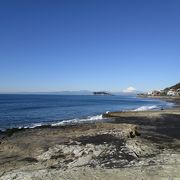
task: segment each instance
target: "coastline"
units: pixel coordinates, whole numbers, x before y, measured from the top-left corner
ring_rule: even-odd
[[[176,103],[176,106],[169,109],[156,111],[130,112],[111,112],[103,116],[113,119],[109,122],[107,122],[61,126],[52,127],[48,126],[37,127],[33,129],[27,129],[17,130],[1,133],[0,142],[0,179],[12,179],[16,176],[16,179],[53,179],[84,179],[84,172],[88,177],[85,179],[101,179],[105,178],[112,179],[133,179],[138,179],[142,178],[146,179],[176,178],[180,178],[180,150],[180,135],[179,131],[180,123],[180,99],[166,99],[167,101]]]
[[[157,99],[169,102],[172,102],[179,106],[180,106],[180,96],[152,96],[140,95],[137,97],[144,98],[153,99]]]
[[[98,114],[89,115],[85,117],[75,117],[71,119],[62,120],[58,121],[58,120],[46,122],[42,121],[34,123],[22,125],[19,124],[19,126],[13,126],[7,127],[9,126],[2,128],[0,126],[0,137],[2,133],[3,134],[9,134],[13,133],[17,131],[21,131],[25,129],[41,128],[48,127],[53,127],[51,128],[58,126],[67,126],[83,124],[95,123],[102,122],[108,122],[109,120],[110,119],[105,119],[105,115],[110,112],[115,112],[117,111],[112,110],[113,111],[106,111],[106,114],[104,111],[104,113],[102,112]],[[173,105],[167,103],[167,104],[158,105],[154,104],[150,105],[146,105],[138,106],[135,108],[125,110],[121,110],[126,112],[137,111],[148,111],[153,110],[167,109],[172,108]],[[153,98],[155,100],[157,99],[165,101],[163,102],[168,102],[174,104],[175,100],[168,97],[168,98],[163,99],[164,95],[163,97],[156,98],[152,97],[154,96],[150,97],[151,96],[147,97],[146,95],[146,98],[151,99]],[[141,96],[135,96],[138,97],[142,98],[143,97]],[[145,96],[143,96],[144,100],[145,98]],[[117,112],[121,112],[122,111],[118,111]]]

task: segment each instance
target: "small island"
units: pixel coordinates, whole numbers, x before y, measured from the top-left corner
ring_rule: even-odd
[[[97,95],[108,96],[112,96],[112,94],[107,92],[101,91],[97,92],[93,92],[93,95]]]

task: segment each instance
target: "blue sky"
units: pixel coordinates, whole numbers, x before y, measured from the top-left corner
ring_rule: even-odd
[[[120,91],[131,86],[139,90],[161,89],[179,82],[180,62],[180,0],[72,0],[9,0],[0,0],[0,92],[43,91],[80,90],[101,90]]]

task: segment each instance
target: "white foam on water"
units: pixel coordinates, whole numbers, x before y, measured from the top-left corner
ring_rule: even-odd
[[[38,127],[40,127],[44,125],[43,123],[35,123],[33,124],[28,126],[20,127],[19,128],[19,129],[24,128],[25,129],[29,128],[32,129]]]
[[[166,105],[169,107],[173,107],[175,104],[174,103],[168,102]]]
[[[34,124],[29,128],[31,128],[40,127],[44,125],[45,124],[40,123],[36,123]]]
[[[84,123],[82,122],[86,122],[90,121],[88,122],[101,120],[103,119],[103,115],[102,114],[100,115],[93,116],[89,116],[86,118],[79,119],[77,118],[68,120],[64,120],[59,122],[50,124],[51,123],[35,123],[31,125],[27,126],[20,126],[17,128],[22,129],[22,128],[26,129],[30,128],[31,129],[38,127],[45,126],[43,125],[58,126],[71,124]],[[1,131],[3,131],[2,129]]]
[[[146,111],[150,110],[159,109],[158,106],[154,105],[150,106],[142,106],[132,111]]]
[[[69,120],[65,120],[55,123],[51,124],[51,126],[58,126],[70,124],[74,124],[79,123],[88,122],[102,120],[103,119],[103,115],[101,114],[102,115],[91,116],[87,116],[89,117],[82,119],[84,118],[80,119],[77,118]]]

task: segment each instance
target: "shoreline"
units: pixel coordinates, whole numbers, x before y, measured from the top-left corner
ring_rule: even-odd
[[[105,178],[112,179],[158,179],[170,177],[175,178],[180,178],[180,134],[179,130],[180,124],[180,100],[169,100],[175,102],[176,106],[172,108],[156,111],[138,111],[116,112],[111,112],[103,116],[113,119],[108,122],[98,122],[72,125],[58,126],[53,127],[49,126],[37,127],[32,129],[10,130],[0,135],[0,179],[48,179],[84,179],[84,172],[87,176],[86,179],[101,179]]]
[[[144,96],[140,95],[137,97],[142,98],[153,99],[157,99],[162,100],[168,102],[172,102],[180,106],[180,96]]]
[[[64,120],[56,122],[48,123],[36,123],[28,126],[24,126],[8,128],[2,130],[1,128],[0,131],[0,137],[2,133],[3,134],[9,134],[13,133],[17,131],[22,131],[26,129],[46,128],[54,128],[64,126],[77,126],[85,124],[90,124],[108,122],[112,120],[108,119],[104,119],[107,118],[112,118],[111,116],[107,116],[107,114],[109,114],[117,112],[133,112],[137,109],[133,109],[131,110],[115,111],[111,111],[107,113],[108,112],[97,115],[89,116],[90,118],[100,116],[102,116],[102,120],[101,118],[96,120],[88,120],[88,117],[87,120],[79,118],[80,121],[78,123],[78,119],[75,123],[74,119],[70,120]],[[178,106],[180,106],[180,98],[174,98],[163,96],[153,97],[155,96],[137,96],[141,98],[157,99],[162,100],[166,102],[171,102],[176,105],[175,106],[163,107],[163,110],[168,109],[173,109]],[[160,106],[159,109],[138,110],[135,112],[144,111],[142,112],[149,111],[158,111],[160,110]],[[165,97],[167,98],[164,98]],[[84,121],[81,121],[82,120]],[[56,124],[58,125],[55,125]]]

